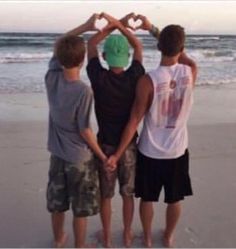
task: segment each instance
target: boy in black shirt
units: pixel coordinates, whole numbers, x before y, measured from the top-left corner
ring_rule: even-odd
[[[103,12],[102,17],[108,21],[107,27],[90,38],[88,42],[88,61],[87,72],[94,92],[95,102],[95,109],[98,125],[98,140],[105,154],[110,155],[115,152],[116,148],[119,143],[122,132],[125,126],[128,121],[135,94],[135,90],[138,79],[145,73],[142,63],[142,43],[125,27],[129,27],[128,20],[135,17],[133,13],[129,14],[119,21]],[[100,187],[102,199],[101,202],[101,217],[103,228],[103,239],[104,247],[112,247],[111,230],[111,200],[114,195],[115,184],[116,178],[118,178],[120,187],[120,193],[123,199],[123,214],[124,230],[123,237],[125,246],[130,248],[132,241],[132,236],[131,225],[133,217],[134,207],[133,193],[134,191],[134,176],[136,161],[136,134],[128,148],[127,148],[118,164],[117,170],[113,172],[108,172],[105,166],[99,162]],[[98,56],[97,45],[115,29],[117,29],[124,35],[110,35],[105,42],[103,56],[109,66],[109,70],[102,67]],[[134,50],[132,61],[130,67],[126,70],[123,68],[127,67],[129,59],[129,42]]]

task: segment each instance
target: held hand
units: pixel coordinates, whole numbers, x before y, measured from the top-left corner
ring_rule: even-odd
[[[141,22],[141,24],[134,29],[136,30],[140,29],[150,31],[152,27],[152,25],[149,20],[148,20],[146,16],[141,15],[137,15],[134,20],[136,21],[140,20]]]
[[[85,24],[88,30],[93,31],[100,31],[99,28],[96,27],[96,21],[99,19],[101,19],[101,15],[96,13],[94,14],[87,20]]]
[[[106,166],[109,172],[110,170],[111,172],[115,170],[117,166],[117,161],[118,161],[115,155],[111,155],[106,162]]]
[[[127,28],[132,29],[130,30],[134,30],[136,29],[129,24],[129,20],[131,19],[135,20],[135,15],[133,12],[128,14],[127,15],[120,19],[120,21],[123,25],[124,26]]]

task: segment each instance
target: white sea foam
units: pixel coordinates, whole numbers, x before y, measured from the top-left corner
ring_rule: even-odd
[[[215,50],[203,49],[199,49],[197,50],[188,50],[188,52],[192,58],[193,57],[197,62],[227,62],[234,61],[236,56],[236,52],[234,52],[227,50],[219,51]]]
[[[50,58],[52,56],[52,52],[38,53],[29,52],[31,53],[14,52],[16,53],[13,52],[9,53],[0,53],[0,63],[28,63],[32,62],[45,60]]]
[[[200,40],[220,40],[220,37],[218,36],[201,36],[195,37],[197,36],[191,36],[193,37],[188,37],[188,39],[193,40],[199,41]]]

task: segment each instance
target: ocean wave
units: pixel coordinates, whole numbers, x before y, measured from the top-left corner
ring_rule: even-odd
[[[227,50],[221,50],[223,51],[215,50],[188,50],[188,53],[199,62],[227,62],[234,61],[236,58],[235,59],[236,52]]]
[[[5,53],[1,54],[0,52],[0,64],[13,63],[28,63],[33,62],[40,61],[48,59],[52,56],[52,52],[47,52],[43,53]]]
[[[196,85],[199,86],[217,86],[224,85],[235,84],[236,82],[236,78],[235,78],[231,77],[233,78],[224,79],[214,80],[216,79],[211,79],[197,80]]]
[[[11,39],[7,40],[8,39],[4,40],[0,40],[0,47],[37,47],[52,47],[54,43],[53,39],[52,41],[46,40],[48,41],[43,41],[33,39],[31,40],[15,40]]]
[[[222,38],[218,36],[201,36],[203,37],[199,36],[197,37],[193,36],[195,37],[187,37],[187,39],[192,40],[198,41],[207,40],[219,40]]]
[[[219,51],[218,49],[218,51],[212,50],[211,51],[207,50],[209,51],[204,51],[203,54],[207,57],[221,57],[228,56],[233,57],[234,55],[233,51],[229,50],[223,50]]]

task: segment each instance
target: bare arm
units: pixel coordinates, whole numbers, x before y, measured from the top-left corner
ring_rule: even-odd
[[[97,140],[94,134],[90,128],[87,128],[80,132],[80,133],[83,138],[87,143],[92,150],[98,157],[102,162],[105,162],[107,158],[105,154],[102,151],[97,142]]]
[[[133,17],[135,15],[132,13],[128,14],[119,21],[112,17],[107,14],[104,13],[100,15],[103,17],[108,21],[108,25],[101,31],[97,33],[89,39],[88,44],[88,60],[89,60],[94,57],[98,57],[97,45],[103,40],[112,32],[117,28],[122,32],[122,34],[126,36],[131,45],[134,49],[134,54],[133,59],[140,60],[138,61],[142,62],[142,46],[140,42],[130,31],[126,29],[126,27],[131,28],[128,23],[129,19]]]
[[[182,64],[187,65],[191,68],[193,77],[193,83],[195,86],[195,83],[197,75],[197,66],[194,60],[193,61],[190,57],[189,58],[185,52],[182,52],[178,60],[179,63]]]
[[[63,38],[67,36],[72,35],[77,36],[83,34],[84,32],[98,30],[95,26],[95,24],[96,20],[100,18],[100,15],[98,14],[93,14],[86,22],[71,30],[62,35],[56,42],[55,45],[54,53],[55,55],[55,51],[58,41]]]
[[[141,21],[141,23],[137,28],[136,26],[136,30],[140,29],[144,30],[149,31],[150,34],[157,39],[159,38],[159,36],[160,32],[158,28],[151,23],[146,16],[141,15],[137,15],[135,18],[136,21],[139,20]]]
[[[111,25],[115,25],[119,30],[128,40],[131,46],[133,47],[134,51],[133,56],[133,60],[138,60],[141,64],[142,62],[142,50],[143,52],[142,44],[136,36],[127,29],[124,25],[124,24],[129,27],[128,22],[129,19],[134,17],[134,13],[131,13],[127,15],[124,19],[124,20],[119,21],[111,16],[105,13],[103,13],[102,16],[108,20],[108,21]]]
[[[115,30],[115,27],[112,27],[110,26],[105,28],[101,31],[100,31],[94,35],[88,40],[87,47],[87,53],[88,61],[93,58],[96,57],[98,57],[98,54],[97,45],[108,36],[111,32]]]
[[[132,109],[129,121],[124,130],[121,139],[121,141],[114,155],[111,156],[108,161],[109,167],[113,168],[114,169],[116,164],[131,141],[135,133],[140,122],[149,108],[151,104],[153,97],[153,86],[150,78],[148,75],[144,75],[139,81],[136,90],[136,95],[134,103]]]
[[[95,23],[98,18],[100,18],[100,15],[98,14],[93,14],[85,23],[71,30],[66,33],[65,32],[65,36],[69,35],[73,35],[77,36],[85,32],[90,31],[100,31],[98,30],[100,29],[96,28]]]

